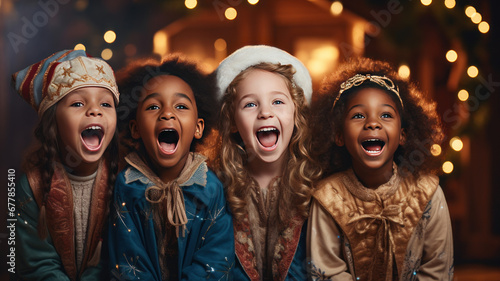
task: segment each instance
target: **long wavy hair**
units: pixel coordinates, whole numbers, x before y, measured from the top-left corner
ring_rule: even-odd
[[[47,236],[47,229],[45,207],[51,187],[52,178],[56,161],[62,164],[60,147],[58,140],[59,131],[56,120],[56,104],[47,109],[36,126],[34,133],[36,141],[29,150],[24,160],[23,165],[24,171],[39,170],[41,179],[40,180],[43,195],[42,204],[39,215],[37,229],[39,237],[44,240]],[[109,189],[109,193],[111,196],[118,169],[118,137],[116,129],[114,135],[103,156],[106,159],[108,159],[109,169],[108,181]]]
[[[285,226],[293,215],[298,215],[304,218],[308,216],[310,198],[313,181],[320,175],[320,170],[310,155],[311,143],[309,130],[307,125],[308,107],[302,89],[295,84],[293,79],[294,69],[291,65],[286,65],[266,63],[261,63],[250,67],[240,73],[228,87],[222,99],[218,127],[220,147],[220,154],[217,172],[226,189],[226,197],[234,217],[239,221],[247,212],[247,203],[245,199],[250,184],[258,185],[245,168],[248,161],[248,155],[239,133],[232,131],[236,126],[234,119],[236,89],[239,83],[253,70],[263,70],[281,76],[284,80],[291,95],[295,108],[293,133],[287,151],[287,157],[281,179],[278,183],[279,197],[278,210],[280,226]]]
[[[356,58],[341,65],[337,71],[324,80],[317,94],[313,99],[311,125],[315,133],[313,141],[315,147],[314,156],[321,164],[325,170],[324,176],[350,168],[352,164],[351,158],[345,146],[340,147],[335,144],[335,137],[342,132],[345,115],[346,105],[353,94],[364,88],[377,88],[387,92],[398,106],[405,142],[399,146],[394,155],[394,160],[400,169],[402,175],[412,175],[416,176],[420,173],[437,173],[440,165],[440,157],[431,155],[431,145],[436,144],[441,144],[444,137],[441,121],[436,110],[436,103],[425,96],[414,83],[401,78],[390,64],[382,61],[378,61],[367,58]],[[404,108],[400,106],[400,102],[393,93],[375,83],[366,82],[343,92],[333,108],[333,104],[338,95],[342,83],[357,74],[369,74],[381,76],[385,76],[390,79],[398,86],[400,95]]]

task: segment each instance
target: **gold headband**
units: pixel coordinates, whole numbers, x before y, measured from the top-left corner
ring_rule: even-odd
[[[352,88],[359,86],[368,80],[379,85],[384,88],[394,93],[398,98],[401,104],[402,108],[404,108],[402,100],[400,96],[398,87],[394,83],[392,80],[384,76],[373,75],[369,74],[358,74],[348,79],[342,83],[340,87],[339,94],[333,103],[332,109],[340,98],[343,92]]]

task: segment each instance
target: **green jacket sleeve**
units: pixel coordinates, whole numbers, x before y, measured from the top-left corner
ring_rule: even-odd
[[[39,209],[28,182],[26,175],[22,175],[16,189],[16,239],[15,243],[16,257],[16,276],[22,280],[70,280],[68,276],[65,274],[64,269],[59,256],[54,247],[50,235],[46,240],[41,240],[37,233],[37,225]]]

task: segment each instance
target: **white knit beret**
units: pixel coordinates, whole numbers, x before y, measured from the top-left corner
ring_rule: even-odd
[[[264,62],[285,65],[291,64],[295,68],[294,80],[295,84],[301,88],[308,103],[310,103],[312,94],[312,81],[308,70],[298,59],[287,52],[275,47],[263,45],[255,45],[251,46],[246,46],[237,50],[222,61],[216,70],[216,90],[218,99],[221,99],[225,93],[229,85],[239,73],[251,66]]]

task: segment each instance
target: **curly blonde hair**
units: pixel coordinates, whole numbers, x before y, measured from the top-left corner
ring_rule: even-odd
[[[218,125],[220,148],[220,154],[217,172],[226,189],[226,197],[236,221],[242,218],[247,211],[245,198],[250,184],[257,185],[256,181],[250,176],[245,166],[249,159],[239,133],[231,129],[236,127],[234,116],[236,89],[239,83],[253,70],[262,70],[277,74],[283,78],[291,95],[295,107],[294,122],[294,128],[287,152],[288,157],[281,178],[278,182],[278,190],[280,195],[279,208],[278,212],[280,225],[285,226],[292,214],[301,216],[305,219],[308,215],[311,189],[314,180],[320,176],[320,169],[309,154],[311,147],[311,139],[307,124],[308,108],[302,89],[295,85],[293,78],[294,68],[290,65],[286,65],[266,63],[260,63],[243,70],[229,85],[222,99]]]

